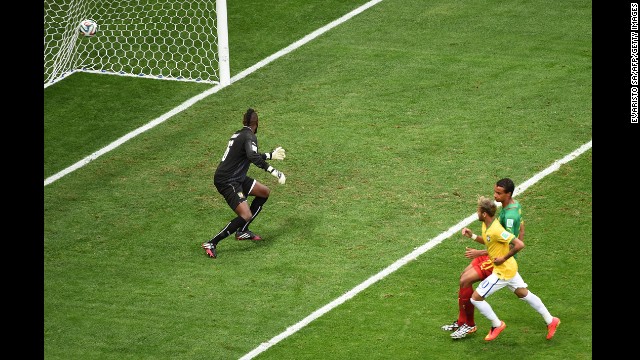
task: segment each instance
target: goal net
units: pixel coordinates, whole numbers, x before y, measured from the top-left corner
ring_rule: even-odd
[[[101,1],[81,0],[44,0],[44,88],[75,72],[87,72],[168,80],[201,82],[228,85],[230,81],[226,0],[105,0]],[[79,35],[78,26],[83,19],[93,19],[98,25],[97,33],[91,37]]]

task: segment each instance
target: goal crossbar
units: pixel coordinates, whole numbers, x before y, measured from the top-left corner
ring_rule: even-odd
[[[230,80],[229,54],[226,0],[194,0],[190,1],[170,0],[159,2],[151,0],[113,0],[102,2],[91,2],[75,0],[45,0],[44,7],[44,82],[45,88],[70,75],[79,72],[149,78],[163,80],[186,81],[228,85]],[[81,36],[77,30],[79,23],[85,19],[94,19],[98,25],[97,34],[91,37]]]

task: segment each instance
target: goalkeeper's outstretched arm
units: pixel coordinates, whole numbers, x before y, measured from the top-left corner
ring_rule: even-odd
[[[282,147],[276,147],[272,152],[266,153],[263,154],[263,159],[268,160],[272,159],[277,160],[283,160],[286,156],[285,148],[284,150]]]
[[[270,166],[265,170],[270,173],[277,178],[278,178],[278,182],[281,184],[285,184],[286,179],[285,175],[281,171],[277,170],[271,166]]]

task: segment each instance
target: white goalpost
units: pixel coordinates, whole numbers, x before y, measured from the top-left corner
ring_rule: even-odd
[[[226,85],[230,83],[229,55],[226,0],[106,0],[102,1],[80,0],[44,0],[44,89],[75,72],[81,72],[150,78],[163,80],[186,81]],[[85,19],[93,19],[98,25],[97,34],[91,37],[80,36],[77,30],[79,23]]]

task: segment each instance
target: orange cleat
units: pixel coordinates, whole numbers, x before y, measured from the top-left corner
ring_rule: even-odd
[[[496,327],[492,327],[490,331],[486,337],[484,339],[487,341],[491,341],[495,339],[506,327],[506,325],[504,321],[501,321],[501,322],[500,326]]]
[[[546,338],[547,340],[551,339],[554,335],[558,326],[559,326],[560,322],[561,322],[559,318],[557,317],[553,317],[552,321],[548,326],[547,324],[548,332]]]

